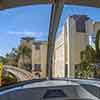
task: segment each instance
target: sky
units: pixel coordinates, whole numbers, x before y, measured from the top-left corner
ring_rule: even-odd
[[[7,9],[7,10],[0,11],[0,56],[5,54],[11,51],[12,48],[16,48],[19,45],[21,37],[23,37],[27,36],[34,37],[39,40],[46,40],[48,39],[48,35],[50,19],[51,5],[38,5],[34,6],[28,6],[16,8]],[[67,16],[69,16],[75,14],[79,14],[86,15],[92,19],[92,20],[96,21],[100,21],[100,8],[83,7],[79,6],[73,6],[65,5],[63,10],[59,26],[58,32],[60,32],[64,23],[66,20]]]

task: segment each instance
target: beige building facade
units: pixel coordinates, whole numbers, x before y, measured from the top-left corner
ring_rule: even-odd
[[[62,31],[59,36],[56,40],[55,47],[55,62],[54,60],[55,67],[53,69],[55,70],[53,74],[54,77],[62,77],[66,76],[69,77],[73,77],[71,78],[75,77],[75,66],[79,64],[80,64],[80,52],[85,49],[85,48],[89,43],[89,37],[92,33],[93,36],[96,36],[96,32],[100,29],[100,22],[96,22],[92,20],[88,17],[84,15],[72,15],[74,16],[69,16],[65,22],[65,24],[63,26]]]
[[[62,32],[61,32],[59,37],[57,37],[57,39],[55,43],[54,57],[55,58],[54,61],[54,66],[53,71],[54,69],[53,74],[53,76],[56,77],[64,77],[65,76],[65,72],[66,68],[65,67],[67,63],[66,60],[67,62],[67,55],[65,51],[67,51],[67,40],[64,38],[67,37],[66,34],[63,33],[66,31],[64,27],[63,26]]]
[[[34,38],[30,37],[25,37],[21,38],[20,44],[19,47],[23,46],[21,47],[25,46],[26,48],[30,48],[31,52],[31,56],[30,57],[26,55],[28,54],[24,54],[24,58],[23,57],[22,53],[19,57],[18,63],[18,67],[19,67],[23,69],[27,70],[26,68],[30,68],[31,67],[31,69],[29,69],[30,72],[32,72],[33,78],[45,78],[46,76],[46,71],[47,63],[46,65],[47,61],[47,41],[43,41],[35,40]],[[23,63],[25,64],[25,68],[24,68]],[[23,60],[23,58],[24,59],[24,63]],[[29,64],[30,66],[28,66]]]
[[[34,41],[32,47],[32,68],[33,78],[46,78],[46,74],[47,60],[47,42],[45,41]]]

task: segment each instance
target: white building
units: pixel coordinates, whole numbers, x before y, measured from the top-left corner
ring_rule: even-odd
[[[89,37],[91,37],[91,32],[92,34],[93,32],[92,37],[95,36],[96,36],[96,32],[100,29],[100,22],[96,22],[92,20],[88,17],[84,15],[72,15],[74,16],[69,16],[66,20],[64,25],[63,26],[62,31],[59,36],[56,40],[55,47],[55,59],[54,64],[55,62],[55,67],[53,69],[55,70],[53,74],[54,77],[63,77],[65,76],[70,77],[74,77],[75,75],[75,65],[76,67],[79,63],[80,65],[80,52],[83,51],[88,44],[91,44],[92,40],[90,41],[89,42]]]

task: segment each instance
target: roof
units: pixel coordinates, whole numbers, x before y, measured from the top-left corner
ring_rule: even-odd
[[[36,38],[32,37],[23,37],[20,39],[25,40],[34,40]]]
[[[33,41],[33,44],[42,44],[46,43],[47,45],[48,41],[41,41],[43,40],[39,41],[41,40],[37,40]]]

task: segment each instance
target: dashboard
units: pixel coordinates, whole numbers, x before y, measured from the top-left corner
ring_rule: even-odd
[[[100,100],[100,91],[97,92],[99,93],[98,96],[94,95],[91,91],[89,91],[79,84],[73,82],[59,81],[44,81],[46,82],[42,82],[32,83],[18,87],[10,89],[0,92],[0,100]],[[96,88],[98,89],[100,90],[100,88]],[[94,88],[93,89],[94,91]]]

